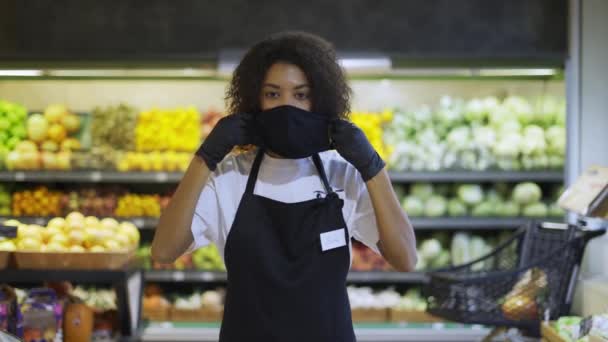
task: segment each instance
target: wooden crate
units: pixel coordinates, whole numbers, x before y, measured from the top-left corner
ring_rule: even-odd
[[[134,251],[124,252],[85,252],[81,253],[71,252],[40,252],[18,251],[14,253],[17,267],[21,269],[79,269],[83,270],[98,269],[120,269],[132,259],[134,255]]]
[[[143,308],[142,313],[142,318],[147,320],[154,321],[169,321],[170,319],[170,307],[162,307],[160,308]]]
[[[400,310],[390,309],[390,321],[397,323],[422,323],[443,322],[443,319],[430,314],[425,311],[415,310]]]
[[[11,252],[7,251],[0,251],[0,269],[4,269],[8,267],[10,256],[11,256]]]
[[[223,310],[221,309],[202,308],[196,309],[184,309],[172,308],[170,311],[170,317],[171,321],[192,322],[220,322],[223,317]]]
[[[353,322],[389,322],[389,314],[388,309],[367,309],[357,308],[352,310],[352,318]]]

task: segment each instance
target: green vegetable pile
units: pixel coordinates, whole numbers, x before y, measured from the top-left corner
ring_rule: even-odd
[[[409,188],[409,192],[402,189],[398,192],[403,193],[402,206],[408,215],[412,217],[516,217],[520,216],[531,217],[557,217],[565,215],[563,210],[557,206],[556,202],[562,190],[561,186],[553,188],[544,198],[541,187],[536,183],[524,182],[513,185],[509,185],[500,183],[489,186],[483,186],[479,184],[435,185],[424,183],[412,184]]]
[[[566,144],[565,117],[565,100],[547,96],[532,101],[516,96],[510,96],[501,101],[494,97],[465,101],[444,96],[436,108],[424,107],[411,111],[396,110],[392,122],[387,129],[384,138],[387,145],[393,151],[388,162],[390,168],[397,171],[420,171],[424,170],[433,171],[452,169],[475,170],[481,171],[490,169],[511,170],[542,170],[563,168]]]

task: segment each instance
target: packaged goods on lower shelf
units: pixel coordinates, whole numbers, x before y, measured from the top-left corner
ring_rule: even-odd
[[[410,289],[403,295],[391,288],[386,289],[379,291],[375,291],[371,288],[367,287],[358,287],[350,286],[347,288],[354,322],[386,322],[409,323],[421,323],[442,321],[440,319],[426,313],[426,300],[420,296],[420,291],[414,288]]]
[[[225,290],[221,288],[200,292],[195,292],[189,295],[177,295],[172,304],[167,300],[163,294],[161,289],[154,285],[147,285],[143,301],[143,315],[144,319],[155,321],[200,322],[218,322],[222,320],[225,294]]]

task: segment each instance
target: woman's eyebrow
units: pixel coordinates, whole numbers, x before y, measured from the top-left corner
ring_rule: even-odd
[[[277,89],[278,89],[282,88],[278,85],[269,83],[266,83],[262,86],[267,87],[269,87]]]

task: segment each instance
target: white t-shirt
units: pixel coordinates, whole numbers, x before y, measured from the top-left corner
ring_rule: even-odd
[[[191,228],[194,240],[193,250],[206,245],[211,242],[216,244],[223,259],[226,240],[232,225],[240,202],[245,190],[249,175],[257,150],[235,155],[231,154],[218,164],[201,193],[195,211]],[[379,253],[377,245],[379,239],[375,215],[366,186],[357,170],[335,151],[327,151],[319,154],[324,166],[330,185],[344,201],[343,214],[350,237],[358,240]],[[321,179],[311,158],[297,159],[279,159],[265,155],[262,161],[254,191],[255,194],[286,203],[294,203],[316,198],[318,191],[325,192]],[[353,250],[349,240],[349,248]]]

